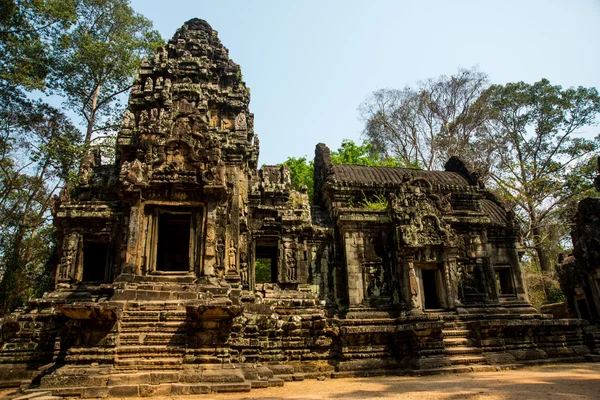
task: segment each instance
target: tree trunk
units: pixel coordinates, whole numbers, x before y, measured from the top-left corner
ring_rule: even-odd
[[[97,111],[97,106],[99,95],[100,87],[99,85],[94,89],[94,93],[92,99],[92,103],[90,109],[90,116],[88,121],[84,146],[88,147],[91,141],[95,122],[95,114]]]
[[[548,258],[547,252],[544,248],[542,240],[542,233],[539,227],[535,227],[532,229],[533,235],[533,241],[535,250],[539,261],[539,265],[542,272],[549,272],[551,269],[551,264]]]

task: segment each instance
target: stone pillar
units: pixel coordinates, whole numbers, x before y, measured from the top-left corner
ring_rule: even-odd
[[[204,258],[201,270],[203,276],[214,276],[215,272],[215,266],[220,263],[224,263],[224,245],[219,243],[217,239],[216,221],[217,217],[217,209],[215,201],[209,201],[206,206],[206,217],[204,243]]]
[[[514,281],[514,287],[515,293],[518,299],[529,302],[529,300],[521,268],[520,259],[517,247],[513,247],[508,250],[509,254],[510,264],[511,264]]]
[[[346,260],[348,281],[348,299],[350,306],[354,306],[361,305],[364,299],[364,294],[363,275],[361,263],[361,255],[363,247],[362,237],[360,232],[344,232],[344,244]]]
[[[423,307],[419,298],[419,292],[418,283],[416,275],[416,271],[414,265],[414,259],[413,255],[406,258],[406,263],[408,274],[408,287],[409,303],[411,310],[416,310],[421,311]]]
[[[459,299],[459,292],[458,288],[459,280],[458,266],[455,248],[448,251],[447,259],[445,263],[445,268],[448,272],[448,287],[447,291],[448,305],[449,308],[453,309],[462,305]]]
[[[121,273],[140,274],[139,251],[140,219],[141,207],[139,202],[130,207],[129,223],[127,228],[128,236],[127,238],[126,251],[122,270]]]

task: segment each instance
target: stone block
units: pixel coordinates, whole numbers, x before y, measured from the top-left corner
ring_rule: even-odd
[[[180,376],[180,374],[176,372],[155,372],[150,374],[151,378],[150,383],[153,385],[158,385],[164,383],[175,383],[179,382]]]
[[[238,392],[249,392],[252,388],[250,382],[246,382],[242,383],[212,383],[212,392],[215,393]]]
[[[280,364],[276,365],[269,365],[270,370],[272,371],[274,375],[290,374],[290,375],[294,373],[295,372],[293,367],[289,365],[283,364]]]
[[[207,394],[211,392],[211,385],[207,384],[191,384],[193,385],[189,385],[189,395]]]
[[[233,383],[244,382],[245,380],[243,372],[241,369],[230,369],[226,370],[222,369],[216,370],[207,370],[203,371],[202,376],[202,382],[221,383]]]
[[[184,373],[180,374],[178,378],[180,383],[195,383],[202,382],[203,380],[203,375],[201,371],[199,372],[191,371],[187,371]]]
[[[149,385],[143,384],[139,386],[140,397],[146,397],[159,396],[163,398],[168,397],[171,393],[171,384]]]
[[[139,385],[128,385],[126,386],[120,386],[108,387],[108,397],[139,397]]]
[[[135,373],[137,374],[116,375],[112,375],[108,380],[107,386],[124,386],[146,384],[151,384],[151,375],[147,373]]]
[[[270,387],[280,387],[284,386],[284,382],[282,379],[276,378],[271,378],[267,380]]]
[[[190,385],[186,384],[172,384],[171,387],[171,395],[189,395],[190,393]]]
[[[82,399],[83,398],[103,398],[108,396],[108,387],[104,386],[102,387],[88,387],[84,388],[81,394]]]

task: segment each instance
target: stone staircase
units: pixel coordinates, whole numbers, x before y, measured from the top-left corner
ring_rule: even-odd
[[[125,304],[120,323],[117,352],[115,362],[115,368],[120,371],[169,370],[177,370],[181,368],[185,352],[186,336],[185,326],[186,322],[186,311],[183,303],[176,301],[157,301],[159,302],[143,303],[129,302]]]
[[[487,364],[486,359],[481,348],[472,346],[472,342],[469,337],[470,333],[465,323],[457,320],[453,321],[446,321],[442,330],[444,346],[445,358],[450,362],[452,366],[477,365]]]

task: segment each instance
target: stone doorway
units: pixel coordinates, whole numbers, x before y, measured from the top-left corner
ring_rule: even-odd
[[[441,266],[436,263],[424,263],[416,266],[417,273],[417,277],[419,281],[419,293],[423,310],[438,310],[447,308],[446,293],[444,286],[442,271]]]
[[[203,240],[201,239],[202,231],[203,209],[199,207],[159,207],[149,206],[146,210],[146,220],[147,232],[145,241],[146,271],[150,273],[169,274],[181,274],[193,272],[200,273]]]
[[[498,289],[498,294],[501,296],[510,296],[512,297],[515,293],[514,287],[514,283],[512,269],[510,266],[495,266],[496,281],[496,285]]]
[[[189,271],[190,267],[190,247],[191,213],[165,213],[159,215],[158,226],[157,264],[156,266],[158,271],[169,272],[180,272]]]
[[[256,245],[255,250],[255,283],[277,283],[278,277],[278,248],[277,243],[268,243],[261,243]]]
[[[84,242],[83,247],[83,272],[82,281],[89,282],[104,282],[106,277],[106,270],[108,257],[109,245],[108,243],[94,242]]]

